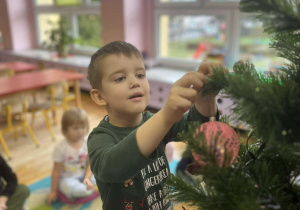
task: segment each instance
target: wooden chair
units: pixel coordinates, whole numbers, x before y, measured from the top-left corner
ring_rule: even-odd
[[[69,85],[64,87],[68,89],[64,90],[67,92],[65,100],[66,100],[66,104],[67,106],[69,102],[73,100],[76,100],[76,96],[74,90],[75,92],[75,82],[73,81],[68,81],[67,84]],[[66,70],[69,71],[73,72],[78,73],[78,71],[71,69]]]
[[[46,88],[46,91],[41,92],[37,99],[37,101],[34,101],[29,104],[28,113],[29,111],[32,115],[32,125],[34,124],[35,118],[35,114],[40,111],[42,112],[45,120],[46,125],[51,136],[53,140],[55,139],[55,135],[53,131],[52,124],[49,117],[49,113],[52,113],[53,119],[53,124],[57,124],[56,114],[56,110],[60,108],[62,108],[64,111],[68,109],[68,99],[69,87],[67,82],[61,82],[50,86]]]
[[[28,106],[27,102],[25,98],[21,97],[21,101],[19,95],[18,97],[14,97],[2,100],[1,102],[0,111],[1,109],[0,116],[0,122],[1,126],[0,131],[0,143],[1,143],[8,158],[9,159],[11,159],[11,155],[4,138],[3,134],[13,131],[15,136],[13,137],[18,138],[18,134],[17,129],[20,128],[22,129],[24,133],[29,133],[33,141],[37,147],[39,146],[39,142],[36,137],[31,127],[27,121],[27,112]]]
[[[14,76],[14,71],[11,69],[6,69],[4,70],[0,70],[0,77],[7,76]]]
[[[73,89],[74,89],[74,85],[72,81],[70,82],[63,82],[59,84],[60,85],[54,87],[55,89],[55,101],[59,101],[63,103],[61,104],[64,110],[67,110],[69,107],[68,103],[71,101],[76,99],[76,97],[73,91],[70,90]]]

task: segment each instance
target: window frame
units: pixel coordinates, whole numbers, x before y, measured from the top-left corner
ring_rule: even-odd
[[[101,3],[94,3],[90,0],[81,0],[83,5],[67,6],[58,6],[56,0],[52,0],[54,1],[53,5],[40,5],[42,6],[37,5],[35,0],[31,0],[33,1],[35,20],[36,31],[38,42],[38,46],[42,49],[46,49],[41,44],[40,30],[39,26],[38,17],[41,14],[54,13],[60,15],[64,15],[67,20],[67,24],[74,38],[78,37],[79,32],[78,31],[79,28],[77,22],[77,15],[96,15],[101,17]],[[70,52],[73,53],[87,55],[91,55],[98,49],[97,47],[79,46],[73,43],[70,47]]]
[[[240,12],[238,8],[240,2],[213,2],[209,0],[199,0],[196,2],[160,2],[160,0],[155,0],[154,7],[154,34],[153,32],[154,39],[155,57],[159,64],[166,67],[176,68],[188,70],[192,70],[198,67],[198,66],[201,61],[194,61],[178,58],[164,58],[160,57],[160,16],[163,15],[222,15],[226,17],[227,30],[225,35],[226,37],[225,43],[224,43],[227,54],[226,53],[224,64],[227,66],[233,66],[233,62],[237,60],[239,52],[239,47],[236,41],[240,35],[239,23]]]

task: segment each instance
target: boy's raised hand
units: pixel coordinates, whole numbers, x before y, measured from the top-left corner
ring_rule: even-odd
[[[195,103],[197,94],[202,88],[205,83],[206,79],[205,75],[203,73],[199,72],[188,72],[188,73],[174,83],[170,91],[170,92],[169,96],[165,105],[162,109],[163,111],[166,115],[166,119],[168,119],[169,123],[174,123],[180,120],[183,114],[190,108],[193,103]]]
[[[227,74],[229,70],[221,64],[208,62],[203,62],[198,68],[198,72],[189,72],[180,79],[174,83],[172,87],[168,98],[166,104],[163,109],[167,116],[166,116],[170,123],[174,123],[180,120],[183,114],[190,108],[193,103],[195,103],[197,110],[203,115],[209,117],[215,114],[216,112],[215,97],[218,93],[202,97],[201,91],[206,81],[206,77],[212,76],[213,72],[213,67],[218,67],[222,70]]]
[[[218,67],[216,68],[223,70],[227,75],[229,72],[230,71],[226,67],[219,63],[207,62],[202,62],[198,68],[198,72],[202,73],[207,76],[211,76],[213,73],[213,67]]]
[[[218,92],[210,94],[203,96],[201,91],[198,92],[195,103],[196,108],[203,116],[210,117],[215,116],[217,111],[217,107],[216,105],[215,98],[218,93]],[[213,75],[213,68],[216,68],[221,71],[224,71],[225,74],[228,74],[229,71],[228,70],[226,67],[219,63],[206,62],[202,62],[198,68],[198,72],[199,72],[205,75],[205,77],[209,77]]]

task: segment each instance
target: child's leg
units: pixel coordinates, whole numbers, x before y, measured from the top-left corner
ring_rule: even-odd
[[[77,177],[74,177],[70,178],[65,178],[61,179],[59,185],[59,189],[66,197],[71,198],[79,198],[88,196],[92,194],[93,193],[93,189],[89,190],[86,189],[86,187],[81,180],[82,179]]]
[[[21,210],[23,207],[25,201],[28,196],[29,198],[30,193],[29,188],[25,185],[18,185],[15,192],[8,201],[7,204],[8,210]]]

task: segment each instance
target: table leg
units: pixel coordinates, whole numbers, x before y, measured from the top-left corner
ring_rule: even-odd
[[[82,108],[81,94],[79,81],[77,81],[79,80],[75,81],[75,86],[74,84],[75,92],[76,102],[78,107]]]

